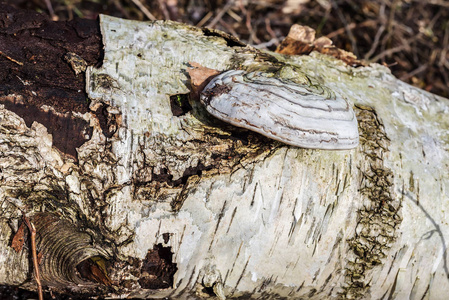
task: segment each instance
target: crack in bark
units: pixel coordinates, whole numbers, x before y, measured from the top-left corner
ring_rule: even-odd
[[[136,165],[133,178],[134,194],[134,199],[138,200],[151,199],[155,201],[163,201],[167,199],[172,199],[171,207],[176,211],[180,209],[188,193],[202,178],[222,174],[230,173],[243,164],[249,163],[261,155],[269,155],[269,150],[273,148],[276,142],[270,141],[263,137],[245,130],[236,130],[235,132],[231,131],[229,135],[220,135],[212,132],[203,134],[185,141],[174,141],[170,143],[163,137],[143,138],[139,139],[139,149],[133,159]]]

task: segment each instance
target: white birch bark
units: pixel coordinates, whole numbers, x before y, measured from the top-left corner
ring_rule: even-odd
[[[386,68],[379,65],[352,68],[333,58],[317,54],[288,57],[231,44],[230,40],[187,26],[169,22],[140,23],[102,16],[100,21],[106,53],[101,68],[89,67],[87,92],[91,100],[91,109],[107,104],[109,116],[115,115],[117,130],[112,137],[106,138],[94,114],[88,113],[78,117],[90,121],[94,129],[91,139],[78,149],[78,161],[62,155],[52,147],[52,137],[41,124],[35,123],[29,129],[20,117],[0,106],[0,225],[0,283],[33,285],[25,281],[31,277],[27,251],[16,253],[9,245],[21,215],[17,207],[25,206],[31,217],[39,212],[51,213],[70,221],[75,231],[83,231],[89,238],[75,262],[97,254],[111,260],[109,276],[117,288],[102,291],[112,297],[207,297],[213,294],[220,298],[242,297],[332,299],[444,299],[449,291],[449,277],[446,248],[449,233],[448,164],[449,101],[408,85],[394,78]],[[303,149],[282,144],[216,121],[202,111],[199,104],[183,116],[173,116],[168,96],[189,93],[190,86],[187,71],[190,61],[218,70],[267,66],[276,61],[296,66],[314,82],[332,89],[353,103],[359,123],[360,144],[356,149],[339,151]],[[143,262],[147,254],[157,244],[170,248],[177,268],[171,289],[144,289],[137,280],[144,275],[132,262]],[[70,271],[61,271],[55,275],[43,275],[46,285],[61,288],[58,284],[83,292],[94,289],[95,285],[86,283]],[[44,251],[45,266],[53,252]]]

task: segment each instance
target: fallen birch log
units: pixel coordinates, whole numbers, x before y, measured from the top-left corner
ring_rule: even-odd
[[[334,58],[314,52],[307,56],[288,56],[254,49],[225,34],[166,21],[140,23],[101,15],[100,24],[104,55],[100,65],[93,66],[73,50],[63,55],[67,65],[79,74],[73,78],[86,78],[87,102],[71,106],[56,101],[30,105],[27,97],[13,90],[3,91],[0,100],[0,283],[35,289],[29,250],[17,237],[24,212],[36,228],[40,275],[44,290],[100,295],[110,297],[230,298],[385,299],[443,299],[449,290],[446,239],[449,233],[448,158],[449,101],[406,84],[393,77],[388,69],[379,65],[353,68]],[[321,150],[318,142],[310,149],[285,144],[282,136],[276,140],[214,118],[192,92],[192,66],[201,66],[221,72],[235,69],[249,73],[259,71],[283,82],[273,92],[263,84],[258,86],[259,101],[269,101],[286,83],[304,86],[315,97],[311,112],[323,132],[331,131],[336,109],[318,115],[318,106],[335,95],[350,104],[344,111],[355,114],[359,127],[354,133],[359,140],[357,148],[341,150]],[[306,143],[316,136],[312,126],[302,138]],[[14,65],[20,62],[1,49],[7,62]],[[335,145],[339,146],[343,130],[335,133]],[[295,130],[312,122],[299,120]],[[51,120],[65,120],[59,128]],[[11,24],[6,24],[1,33],[7,34]],[[295,75],[287,80],[279,72]],[[304,98],[298,98],[296,105],[304,104]],[[241,123],[247,118],[240,116],[236,122]],[[268,125],[269,130],[285,129]],[[19,77],[25,87],[30,82]]]

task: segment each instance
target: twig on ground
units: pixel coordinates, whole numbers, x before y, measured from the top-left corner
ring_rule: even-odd
[[[112,0],[112,2],[116,9],[118,9],[118,11],[120,11],[123,15],[124,16],[129,19],[130,17],[130,15],[126,9],[125,10],[123,6],[120,1],[121,0]]]
[[[445,63],[447,60],[447,55],[449,40],[449,24],[446,24],[445,29],[445,31],[443,41],[442,49],[440,53],[440,58],[438,64],[438,65],[440,68],[445,65]]]
[[[369,59],[374,53],[375,52],[380,40],[381,35],[382,35],[385,30],[385,26],[383,25],[381,25],[378,30],[375,36],[374,40],[370,49],[365,55],[364,58],[365,60],[369,60]]]
[[[17,64],[22,66],[23,64],[23,63],[16,60],[3,53],[4,52],[0,51],[0,55]]]
[[[374,54],[379,44],[380,39],[382,35],[386,29],[386,27],[385,22],[386,24],[385,9],[386,6],[385,2],[382,2],[380,7],[379,10],[379,16],[378,18],[381,24],[382,24],[377,31],[373,42],[369,51],[365,54],[364,59],[367,60]],[[379,25],[375,26],[376,27]]]
[[[439,68],[443,78],[443,79],[446,87],[446,89],[449,84],[449,76],[443,66],[442,66]],[[444,66],[447,68],[449,68],[449,63]]]
[[[170,19],[173,20],[180,21],[179,11],[178,6],[178,0],[164,0],[164,3],[167,10],[169,14]]]
[[[273,43],[276,47],[280,43],[278,38],[276,34],[273,29],[272,29],[270,20],[269,18],[265,18],[266,31],[269,33],[272,38],[268,43]]]
[[[405,81],[409,80],[412,77],[426,70],[429,66],[428,64],[424,64],[419,67],[411,72],[407,73],[399,78],[400,80]]]
[[[227,14],[237,22],[241,22],[242,21],[242,17],[237,14],[231,9],[229,9],[227,13]]]
[[[238,0],[237,6],[244,15],[248,14],[247,13],[247,11],[244,4],[242,0]]]
[[[251,44],[256,43],[254,44],[259,44],[262,42],[257,38],[256,33],[253,29],[251,21],[251,11],[249,10],[247,10],[246,19],[246,26],[250,34],[249,38],[248,39],[248,43]]]
[[[25,215],[24,213],[23,216],[24,221],[28,228],[31,234],[31,246],[33,265],[35,276],[36,281],[38,288],[38,292],[39,300],[43,300],[43,294],[42,287],[40,279],[39,270],[39,266],[36,247],[36,230],[34,226]]]
[[[351,51],[358,57],[359,57],[358,47],[357,46],[357,42],[352,30],[349,26],[350,25],[341,11],[337,3],[333,0],[331,0],[332,6],[335,9],[340,20],[344,25],[345,26],[345,30],[351,43],[351,47],[352,47]]]
[[[230,8],[231,8],[234,3],[234,0],[229,0],[225,6],[221,9],[217,15],[207,26],[209,27],[213,27],[222,19],[223,15],[227,13]]]
[[[157,20],[153,14],[139,1],[141,0],[132,0],[133,3],[144,13],[146,17],[152,21],[153,21]]]
[[[170,16],[168,10],[167,11],[167,6],[164,0],[158,0],[158,3],[162,12],[164,16],[165,21],[166,20],[170,20]]]
[[[196,25],[197,27],[201,27],[213,16],[213,12],[209,11],[206,15],[206,16],[203,17]]]
[[[376,26],[377,22],[377,20],[367,20],[363,22],[358,24],[354,23],[351,23],[347,25],[347,29],[348,28],[352,30],[355,29],[359,29],[365,27],[372,27]],[[344,28],[340,28],[326,35],[326,37],[330,38],[331,39],[337,36],[342,34],[346,31],[346,27],[342,27]]]
[[[55,15],[52,5],[50,1],[51,0],[45,0],[46,5],[52,20],[54,21],[58,21],[58,19],[59,19],[57,15]]]
[[[238,35],[234,29],[227,23],[222,20],[221,21],[220,19],[219,24],[225,28],[226,28],[227,32],[228,32],[233,35],[235,36],[239,36]]]
[[[410,48],[410,45],[404,44],[402,44],[396,47],[387,49],[380,53],[376,56],[371,59],[371,61],[375,62],[382,59],[383,60],[384,58],[393,54]],[[414,38],[409,41],[411,42],[416,40],[416,38]]]

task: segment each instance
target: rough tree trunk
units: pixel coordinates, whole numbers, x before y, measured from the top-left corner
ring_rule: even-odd
[[[224,298],[228,297],[334,299],[443,299],[449,290],[446,244],[449,231],[448,171],[449,101],[410,86],[394,78],[386,68],[379,65],[353,68],[336,59],[316,53],[306,56],[285,56],[256,50],[220,33],[171,22],[136,22],[101,16],[100,25],[105,57],[100,59],[100,44],[94,23],[52,23],[43,19],[26,28],[17,25],[20,15],[3,6],[0,12],[3,19],[0,44],[2,65],[10,71],[2,77],[0,107],[0,283],[35,289],[27,244],[18,253],[10,246],[25,212],[37,228],[42,280],[46,289],[116,297]],[[218,121],[208,115],[194,97],[187,102],[191,87],[187,70],[192,61],[216,70],[260,68],[291,64],[306,74],[312,83],[330,88],[353,103],[359,124],[360,144],[356,149],[335,151],[304,149],[286,145]],[[28,47],[14,49],[14,39],[25,38],[30,40]],[[68,75],[54,78],[43,71],[47,68]],[[85,63],[91,66],[75,76],[72,69]],[[56,64],[43,66],[39,62],[52,55]],[[34,53],[44,42],[51,46],[43,53]],[[33,68],[48,75],[29,77]],[[78,87],[85,82],[88,99]]]

